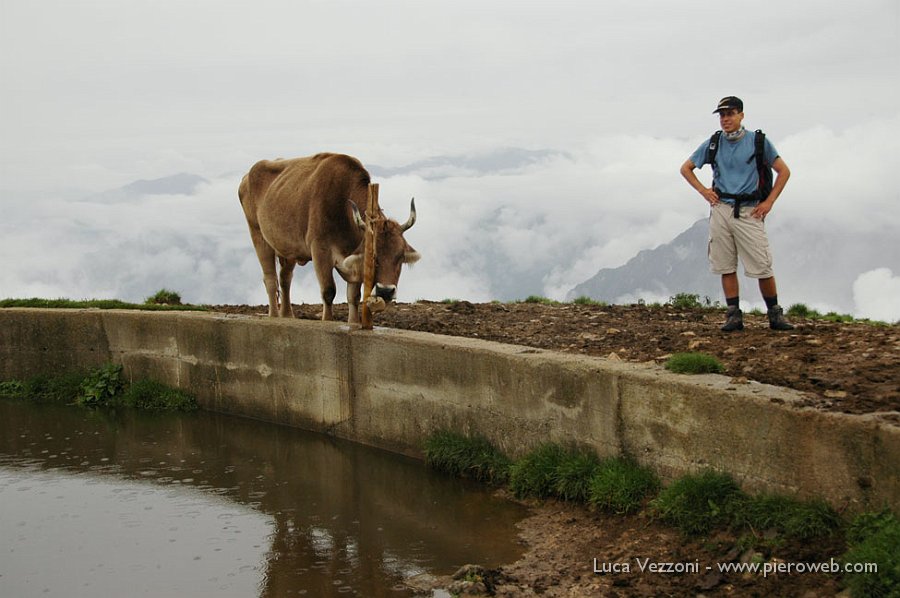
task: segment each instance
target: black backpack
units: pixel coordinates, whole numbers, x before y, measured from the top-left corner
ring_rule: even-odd
[[[763,131],[759,129],[755,131],[754,154],[748,159],[748,163],[755,158],[759,181],[756,191],[751,194],[728,194],[716,189],[720,196],[729,199],[735,199],[735,217],[739,217],[739,207],[742,202],[757,202],[765,200],[772,191],[773,181],[773,175],[771,165],[765,162],[764,142],[766,137]],[[719,130],[711,136],[707,154],[707,161],[712,167],[715,173],[716,167],[715,158],[723,131]]]

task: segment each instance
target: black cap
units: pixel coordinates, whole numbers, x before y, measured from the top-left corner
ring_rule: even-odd
[[[717,113],[723,110],[735,109],[739,112],[743,112],[743,104],[742,100],[734,96],[727,96],[720,100],[716,109],[713,113]]]

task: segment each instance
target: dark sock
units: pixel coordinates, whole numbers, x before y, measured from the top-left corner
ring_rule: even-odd
[[[739,296],[738,296],[730,298],[726,298],[726,305],[730,307],[731,306],[739,306]]]
[[[769,297],[763,297],[765,302],[768,309],[770,309],[776,305],[778,304],[778,298],[776,294],[775,296]]]

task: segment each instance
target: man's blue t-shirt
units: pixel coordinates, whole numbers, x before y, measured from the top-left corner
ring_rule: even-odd
[[[714,169],[713,186],[723,192],[730,194],[750,194],[756,191],[759,182],[754,155],[756,132],[748,130],[742,138],[736,141],[730,141],[725,138],[724,134],[720,136],[719,145],[715,160],[718,166]],[[710,140],[706,139],[689,158],[696,168],[700,168],[707,163],[707,154]],[[764,142],[764,159],[769,164],[773,164],[778,155],[777,151],[767,136]],[[733,204],[734,200],[722,198],[723,202]]]

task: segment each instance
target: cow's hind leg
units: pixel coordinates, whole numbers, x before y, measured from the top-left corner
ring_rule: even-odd
[[[279,256],[278,261],[280,265],[279,279],[281,294],[281,301],[279,313],[279,317],[289,317],[293,318],[294,314],[290,297],[290,290],[293,276],[293,272],[296,262]]]
[[[263,272],[263,280],[267,292],[269,305],[268,317],[275,317],[278,312],[278,290],[276,276],[276,255],[273,249],[265,240],[260,231],[251,228],[251,236],[254,247]]]

